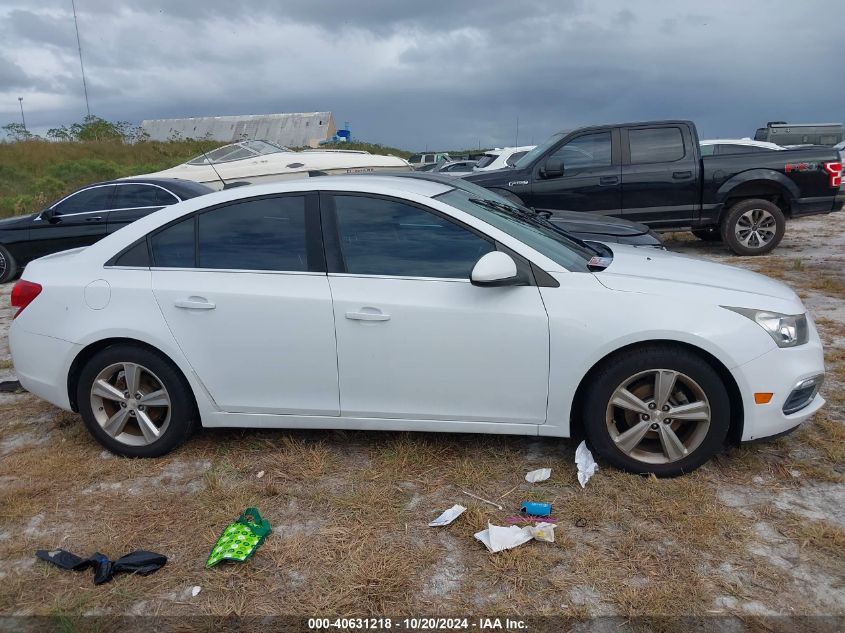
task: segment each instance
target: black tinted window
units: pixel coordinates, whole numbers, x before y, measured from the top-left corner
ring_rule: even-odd
[[[631,164],[670,162],[678,160],[684,157],[685,153],[683,138],[680,128],[672,127],[652,128],[632,129],[628,131]]]
[[[335,201],[342,252],[347,272],[357,274],[468,279],[472,269],[480,257],[495,249],[493,244],[471,232],[435,214],[401,202],[360,196],[335,196]]]
[[[124,185],[117,185],[115,193],[115,197],[113,208],[119,209],[130,208],[163,206],[176,203],[177,199],[170,193],[162,189],[150,185],[138,184],[128,184]]]
[[[243,201],[199,214],[198,230],[199,242],[199,267],[204,268],[287,271],[308,271],[306,244],[305,213],[305,196],[285,196],[283,197]]]
[[[195,267],[194,215],[187,218],[151,236],[150,240],[154,265],[160,267],[170,267],[191,268]]]
[[[573,139],[554,151],[551,158],[563,160],[565,172],[570,173],[592,168],[611,166],[612,154],[611,132],[603,132],[583,135]]]
[[[147,244],[147,240],[142,240],[121,255],[115,260],[114,265],[118,266],[149,267],[149,258]]]
[[[57,215],[105,210],[112,208],[111,203],[114,186],[110,185],[85,189],[72,195],[54,207],[54,210]]]

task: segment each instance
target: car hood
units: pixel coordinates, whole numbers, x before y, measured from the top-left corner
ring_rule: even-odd
[[[21,216],[17,216],[0,220],[0,230],[4,229],[13,228],[30,224],[33,220],[39,214],[35,213]]]
[[[743,269],[666,251],[654,250],[645,251],[631,246],[613,244],[613,261],[609,266],[595,275],[599,282],[606,287],[613,290],[663,295],[675,301],[704,301],[712,304],[772,310],[787,313],[803,312],[804,308],[795,292],[785,284],[762,275]]]
[[[599,236],[623,237],[628,236],[643,235],[649,232],[649,228],[645,225],[618,218],[589,213],[568,211],[554,211],[550,221],[568,230],[592,234]]]

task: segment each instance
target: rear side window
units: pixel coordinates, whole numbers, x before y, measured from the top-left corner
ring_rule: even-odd
[[[199,268],[284,271],[308,271],[305,214],[305,196],[297,195],[243,201],[203,212],[198,217]]]
[[[659,128],[644,128],[628,130],[628,135],[630,147],[630,164],[640,164],[670,162],[682,159],[685,155],[685,148],[681,129],[676,127],[663,127]]]
[[[153,265],[157,267],[168,267],[191,268],[195,267],[195,235],[194,224],[195,216],[191,216],[154,234],[150,238],[150,242],[153,259]]]
[[[175,203],[179,201],[170,193],[158,187],[142,184],[116,185],[115,198],[113,208],[118,209],[165,206]]]
[[[468,279],[475,264],[483,255],[496,249],[492,243],[470,231],[436,214],[399,201],[359,196],[336,195],[334,199],[342,254],[347,272],[351,274]]]

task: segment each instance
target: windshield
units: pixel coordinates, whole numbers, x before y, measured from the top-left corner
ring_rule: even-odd
[[[567,135],[569,131],[563,131],[553,135],[545,141],[528,152],[514,164],[514,167],[518,169],[524,168],[530,165],[535,159],[544,154]]]
[[[596,253],[567,237],[565,233],[527,208],[520,208],[487,190],[470,183],[462,182],[456,188],[434,197],[473,216],[504,232],[537,251],[568,270],[575,272],[589,272],[588,263]]]
[[[286,151],[291,151],[287,148],[262,140],[252,140],[226,145],[213,150],[197,157],[186,163],[192,165],[202,165],[212,163],[219,163],[248,158],[256,156]]]

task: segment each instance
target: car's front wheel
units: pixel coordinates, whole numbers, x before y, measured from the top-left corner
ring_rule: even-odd
[[[154,351],[136,345],[114,345],[98,352],[82,367],[77,389],[77,401],[82,418],[90,433],[109,450],[120,455],[134,457],[155,457],[168,453],[188,439],[197,419],[196,408],[187,383],[182,375],[170,362]]]
[[[723,446],[730,424],[730,400],[721,378],[711,365],[697,355],[683,348],[662,345],[646,347],[609,359],[590,377],[583,408],[585,434],[591,447],[611,464],[627,471],[641,474],[652,473],[660,477],[673,477],[692,471],[710,459]]]

